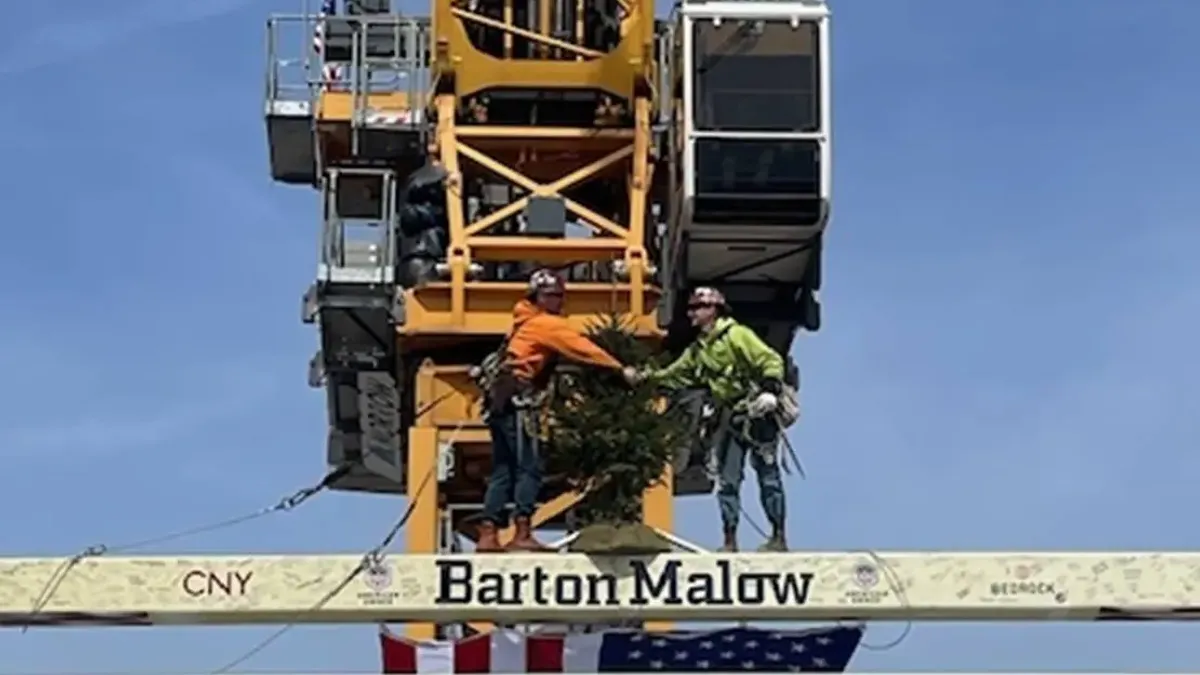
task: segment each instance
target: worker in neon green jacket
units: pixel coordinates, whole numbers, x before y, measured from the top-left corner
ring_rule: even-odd
[[[713,451],[724,537],[723,551],[737,551],[737,531],[741,509],[740,491],[747,454],[757,476],[763,509],[772,529],[771,538],[759,549],[765,551],[786,551],[785,521],[786,508],[779,454],[781,428],[775,417],[783,387],[785,368],[784,359],[752,330],[729,316],[730,308],[721,291],[701,286],[689,298],[688,315],[692,325],[700,331],[699,337],[670,365],[641,374],[668,389],[707,388],[717,409],[720,422],[715,434]]]

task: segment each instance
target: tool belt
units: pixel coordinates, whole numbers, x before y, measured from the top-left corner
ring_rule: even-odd
[[[539,406],[545,400],[547,393],[546,388],[517,378],[509,369],[504,368],[497,373],[487,393],[487,410],[492,414],[500,413],[510,406],[523,410]]]
[[[489,388],[486,393],[487,397],[488,411],[493,414],[498,414],[503,411],[509,406],[518,402],[519,395],[524,387],[522,382],[507,368],[501,368],[496,374]]]
[[[798,422],[801,416],[801,407],[798,389],[792,385],[785,383],[782,388],[781,392],[778,396],[778,408],[775,413],[777,419],[781,429],[786,429]]]

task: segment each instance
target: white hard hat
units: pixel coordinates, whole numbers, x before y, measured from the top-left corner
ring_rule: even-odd
[[[555,292],[562,293],[565,289],[565,280],[561,274],[554,270],[546,268],[536,270],[532,273],[529,279],[527,293],[531,296],[541,292]]]
[[[722,307],[728,306],[725,297],[718,289],[710,287],[698,287],[692,293],[690,299],[690,304],[701,304]]]

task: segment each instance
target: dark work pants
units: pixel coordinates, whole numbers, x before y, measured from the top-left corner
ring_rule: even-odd
[[[717,432],[715,454],[718,470],[718,502],[725,531],[736,530],[740,515],[740,490],[744,477],[744,466],[748,455],[759,485],[761,502],[766,518],[773,528],[782,529],[786,515],[786,503],[779,461],[779,426],[770,418],[749,420],[742,416],[735,416]]]
[[[524,414],[511,404],[489,415],[488,423],[492,440],[492,469],[484,499],[483,519],[490,521],[502,528],[508,525],[508,511],[507,506],[510,501],[515,503],[513,515],[520,517],[530,517],[534,514],[542,483],[542,478],[537,438],[526,433],[522,421]]]

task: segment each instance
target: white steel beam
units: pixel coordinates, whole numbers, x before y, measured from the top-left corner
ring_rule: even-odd
[[[356,556],[90,557],[73,563],[65,559],[0,559],[0,625],[139,625],[303,623],[373,623],[389,621],[603,622],[621,619],[750,621],[779,620],[1054,620],[1143,619],[1188,620],[1200,618],[1200,553],[915,553],[668,554],[649,558],[593,557],[577,554],[466,555],[393,555],[355,576],[362,559]]]

